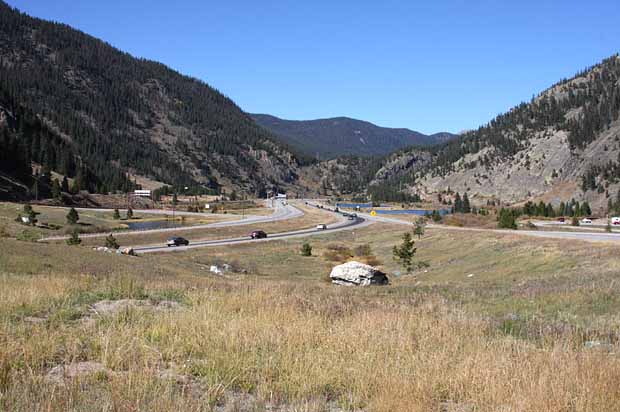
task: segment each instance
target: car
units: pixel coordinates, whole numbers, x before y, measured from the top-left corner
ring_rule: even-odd
[[[189,245],[189,241],[186,239],[182,237],[172,237],[167,240],[166,244],[168,247],[175,246],[185,246]]]
[[[612,217],[611,220],[611,224],[614,225],[620,225],[620,217]]]
[[[261,230],[255,230],[257,231],[253,231],[250,235],[251,239],[256,239],[267,238],[267,233]]]
[[[558,223],[566,223],[566,219],[564,217],[560,217],[557,219]]]
[[[592,224],[592,220],[588,218],[583,218],[580,222],[580,224]]]
[[[316,229],[319,230],[325,230],[327,229],[327,225],[325,224],[320,224],[316,226]]]
[[[348,218],[348,220],[355,220],[356,218],[355,216],[351,215],[349,215]]]

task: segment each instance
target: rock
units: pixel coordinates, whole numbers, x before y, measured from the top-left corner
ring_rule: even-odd
[[[352,261],[334,267],[329,275],[332,280],[332,283],[340,285],[366,286],[373,285],[387,285],[389,282],[388,278],[386,274],[371,266],[358,262]]]
[[[121,248],[119,249],[121,254],[126,255],[132,256],[136,256],[136,254],[133,248],[129,247],[124,247],[126,248]]]
[[[25,317],[23,320],[28,323],[38,324],[43,323],[47,321],[47,318],[41,317],[31,316],[27,316],[29,317]]]
[[[156,304],[148,300],[123,299],[119,300],[104,300],[94,303],[90,308],[91,312],[100,315],[113,315],[119,312],[130,309],[161,310],[169,310],[178,309],[180,306],[178,302],[172,301],[161,301]]]
[[[88,361],[86,362],[82,362],[65,365],[59,365],[51,369],[45,377],[49,380],[58,383],[63,383],[65,379],[73,379],[101,373],[107,374],[109,371],[102,363]]]

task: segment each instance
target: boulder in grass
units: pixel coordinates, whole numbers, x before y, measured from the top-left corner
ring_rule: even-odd
[[[330,276],[332,283],[340,285],[355,286],[385,285],[390,284],[387,275],[376,268],[369,265],[354,261],[352,261],[334,267],[331,272]]]

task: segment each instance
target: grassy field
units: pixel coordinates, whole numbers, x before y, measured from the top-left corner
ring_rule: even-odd
[[[27,226],[14,221],[19,213],[23,214],[23,206],[11,203],[0,202],[0,230],[14,236],[20,235],[26,239],[35,239],[44,237],[64,235],[71,232],[76,227],[80,233],[93,233],[123,230],[128,228],[125,213],[121,213],[121,220],[114,220],[112,211],[79,210],[79,221],[77,225],[68,225],[65,219],[69,209],[63,208],[35,205],[33,208],[37,213],[38,226]],[[177,216],[174,220],[189,225],[205,224],[235,218],[234,216],[228,217],[206,215],[198,217]],[[171,219],[173,214],[165,215],[134,212],[133,222],[156,221]],[[46,223],[49,227],[43,227]]]
[[[216,227],[200,229],[194,229],[180,228],[173,233],[167,232],[145,234],[141,233],[125,233],[119,232],[114,234],[121,246],[130,246],[157,244],[164,244],[166,240],[173,235],[182,236],[191,241],[223,239],[246,236],[254,230],[263,230],[270,234],[295,230],[313,227],[320,223],[330,224],[336,221],[336,216],[314,208],[299,205],[298,207],[304,211],[304,215],[300,217],[272,222],[264,223],[258,223],[245,225],[224,227]],[[83,240],[83,245],[96,246],[101,246],[105,242],[105,238],[85,238]]]
[[[392,276],[390,286],[366,288],[336,287],[326,280],[333,263],[323,256],[332,244],[354,248],[368,243],[384,270],[391,274],[400,270],[391,257],[391,248],[400,242],[404,227],[374,224],[366,228],[302,239],[194,250],[190,252],[134,257],[98,253],[87,247],[22,242],[6,237],[0,243],[0,410],[21,411],[350,411],[620,411],[620,359],[617,354],[620,304],[618,246],[612,245],[431,229],[417,242],[416,260],[429,264],[414,275]],[[118,311],[95,311],[101,301],[128,303]],[[234,270],[217,276],[209,272],[209,265],[229,263]],[[313,246],[312,257],[302,257],[298,251],[305,240]],[[93,368],[93,373],[73,373],[70,365]],[[59,365],[66,365],[64,376],[53,373]]]

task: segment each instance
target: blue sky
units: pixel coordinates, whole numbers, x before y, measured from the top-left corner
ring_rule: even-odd
[[[338,116],[348,116],[391,127],[406,127],[428,133],[440,131],[456,132],[478,126],[565,77],[620,51],[620,2],[616,0],[592,1],[498,1],[437,0],[433,1],[333,1],[297,1],[107,0],[103,1],[71,0],[7,0],[10,4],[34,16],[63,22],[102,39],[133,55],[160,61],[183,73],[202,79],[232,98],[246,111],[272,114],[289,119],[308,119]]]

